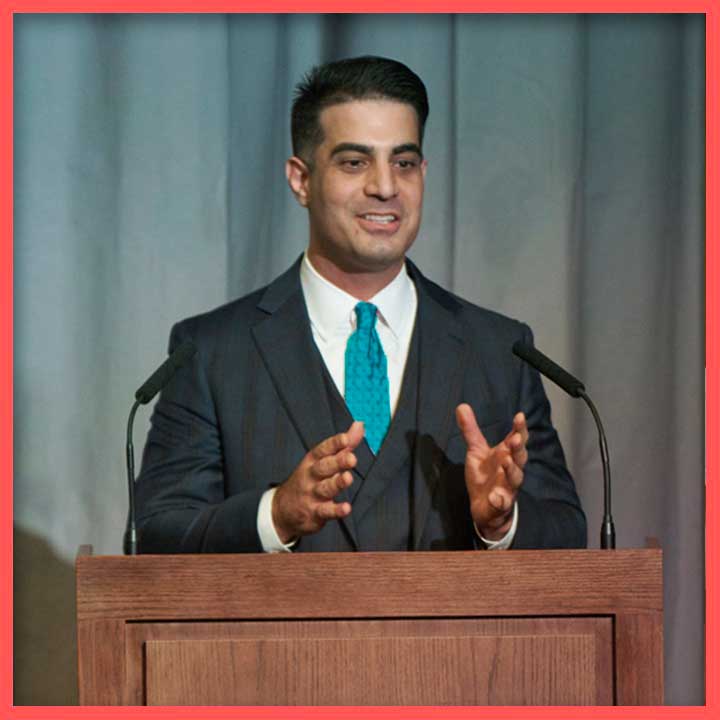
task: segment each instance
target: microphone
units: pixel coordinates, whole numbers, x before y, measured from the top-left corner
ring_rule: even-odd
[[[512,349],[514,354],[524,360],[542,374],[547,377],[573,397],[580,397],[585,388],[581,382],[531,345],[517,340]]]
[[[197,349],[192,341],[186,339],[168,358],[145,382],[135,393],[135,401],[130,412],[127,425],[126,454],[126,459],[129,499],[129,515],[128,526],[124,539],[124,551],[126,555],[137,555],[138,546],[136,524],[134,490],[135,483],[134,460],[134,452],[132,436],[133,425],[136,412],[139,406],[147,404],[167,385],[178,369],[187,363],[195,354]]]
[[[178,369],[184,365],[196,352],[196,347],[192,341],[186,339],[148,379],[135,393],[135,398],[139,404],[148,404],[155,396],[169,381]]]
[[[512,347],[513,354],[526,362],[540,373],[552,381],[573,397],[581,397],[589,407],[597,426],[599,439],[599,445],[603,468],[604,490],[604,512],[600,539],[601,549],[615,549],[615,530],[611,512],[611,479],[608,448],[605,433],[598,413],[593,403],[585,391],[585,385],[530,344],[517,340]]]

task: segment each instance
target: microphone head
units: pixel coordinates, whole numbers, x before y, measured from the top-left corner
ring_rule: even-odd
[[[148,404],[155,396],[170,380],[177,370],[189,361],[195,354],[197,349],[194,343],[190,340],[186,340],[178,346],[170,356],[136,392],[135,397],[138,402],[142,404]]]
[[[584,392],[585,388],[583,383],[555,363],[532,345],[517,340],[513,345],[512,353],[529,364],[544,376],[552,381],[573,397],[580,397]]]

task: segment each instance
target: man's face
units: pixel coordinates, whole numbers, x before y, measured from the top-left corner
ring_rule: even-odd
[[[417,114],[411,105],[389,100],[360,100],[331,106],[322,111],[320,118],[325,140],[314,151],[311,170],[295,157],[287,163],[288,180],[300,203],[308,208],[310,223],[310,252],[327,260],[344,273],[384,272],[399,267],[416,236],[420,225],[426,163],[421,156]]]

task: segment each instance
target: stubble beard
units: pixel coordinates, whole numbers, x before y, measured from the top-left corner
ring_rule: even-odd
[[[394,242],[394,238],[382,237],[376,237],[361,232],[349,243],[344,252],[329,244],[320,250],[323,256],[341,271],[348,274],[377,274],[389,272],[403,264],[406,252],[413,242],[398,245]]]

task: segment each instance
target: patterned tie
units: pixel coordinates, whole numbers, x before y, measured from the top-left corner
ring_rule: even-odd
[[[365,438],[373,453],[377,454],[390,424],[389,385],[387,371],[387,360],[375,327],[377,316],[377,307],[370,303],[360,302],[356,305],[357,329],[348,339],[345,355],[345,399],[350,412],[355,420],[363,421],[365,425]]]

